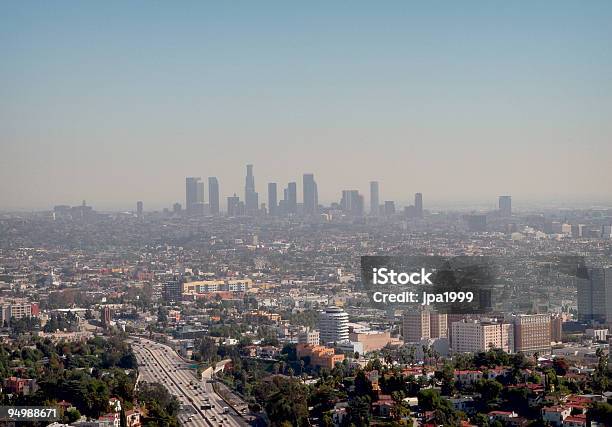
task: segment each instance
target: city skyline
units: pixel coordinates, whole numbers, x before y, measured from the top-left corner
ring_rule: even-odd
[[[134,203],[144,203],[144,210],[153,210],[172,209],[172,205],[178,204],[185,212],[198,213],[206,206],[210,209],[211,191],[213,192],[213,214],[227,213],[227,198],[238,197],[239,201],[246,204],[247,196],[254,197],[258,210],[262,204],[268,207],[270,185],[275,183],[277,203],[292,197],[290,192],[284,196],[282,189],[286,192],[293,185],[295,203],[304,206],[304,177],[313,177],[317,202],[319,206],[341,205],[345,191],[356,192],[363,198],[363,213],[371,215],[372,191],[375,183],[375,197],[379,202],[378,209],[383,209],[385,202],[393,202],[396,209],[417,207],[418,216],[422,216],[423,207],[418,208],[418,199],[422,199],[422,192],[415,188],[413,193],[409,191],[397,199],[385,194],[385,183],[378,180],[370,181],[358,188],[350,183],[346,186],[352,190],[339,187],[335,198],[318,200],[318,182],[316,174],[308,173],[301,174],[296,180],[285,182],[273,179],[263,180],[257,186],[253,172],[254,164],[250,163],[246,165],[247,174],[241,192],[239,188],[224,189],[222,180],[217,176],[193,175],[182,178],[183,186],[182,191],[166,201],[142,201],[136,194],[134,199],[122,204],[110,201],[110,205],[84,197],[79,197],[74,201],[55,202],[50,206],[0,208],[0,211],[47,211],[58,205],[79,205],[88,201],[90,205],[95,205],[109,211],[133,210]],[[427,194],[427,205],[437,210],[502,210],[501,205],[503,199],[511,200],[514,196],[500,194],[492,194],[488,199],[474,197],[441,199],[431,198]],[[566,199],[553,197],[533,198],[519,198],[516,205],[521,209],[530,209],[558,207],[563,208],[572,207],[581,208],[586,206],[604,207],[612,205],[612,199],[570,198]],[[250,211],[253,213],[253,204]]]
[[[404,3],[344,5],[261,6],[197,3],[178,8],[163,4],[147,7],[119,3],[38,5],[9,2],[0,5],[0,51],[5,59],[0,70],[0,160],[0,209],[45,209],[57,203],[78,203],[83,197],[106,209],[125,209],[138,200],[159,208],[176,199],[184,176],[218,176],[223,199],[235,191],[242,195],[243,176],[235,171],[249,162],[258,165],[257,182],[292,182],[306,171],[316,174],[321,202],[335,201],[342,188],[366,189],[370,180],[380,181],[383,198],[408,202],[415,190],[425,193],[429,202],[489,201],[501,194],[512,194],[517,200],[610,201],[612,113],[612,54],[610,50],[612,3],[596,1],[578,5],[570,2],[492,5],[484,2],[467,7]]]

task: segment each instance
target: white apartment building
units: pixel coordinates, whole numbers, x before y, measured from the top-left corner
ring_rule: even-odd
[[[349,316],[341,307],[331,306],[322,311],[319,318],[320,342],[323,344],[346,341],[349,339],[349,330],[348,326]]]

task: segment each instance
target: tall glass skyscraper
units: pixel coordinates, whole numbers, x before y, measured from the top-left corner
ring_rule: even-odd
[[[219,215],[220,210],[219,185],[217,177],[208,177],[209,195],[209,206],[210,214],[215,215]]]
[[[275,183],[269,183],[268,186],[268,211],[271,216],[277,215],[277,209],[278,205],[277,200],[277,184]]]
[[[303,209],[305,215],[310,215],[318,213],[318,192],[317,185],[314,179],[314,174],[303,174]]]

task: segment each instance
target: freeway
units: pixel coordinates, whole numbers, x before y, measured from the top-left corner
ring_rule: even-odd
[[[179,419],[183,425],[198,427],[242,427],[247,425],[242,418],[219,397],[212,389],[210,376],[204,380],[197,378],[195,370],[191,369],[189,364],[183,361],[174,350],[167,346],[144,338],[129,339],[139,365],[140,381],[158,382],[165,386],[171,394],[177,397],[181,402],[182,408],[179,414]],[[204,409],[209,405],[211,409]]]

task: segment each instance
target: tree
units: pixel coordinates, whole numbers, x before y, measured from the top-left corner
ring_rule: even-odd
[[[503,388],[502,384],[495,380],[481,379],[477,383],[475,388],[477,392],[481,394],[483,400],[487,405],[491,405],[491,403],[498,399]]]
[[[289,379],[281,377],[274,377],[272,381],[268,386],[266,390],[259,390],[261,399],[265,401],[265,408],[272,426],[281,426],[284,422],[288,422],[294,426],[306,426],[308,423],[307,388],[295,379]]]
[[[425,389],[419,391],[418,396],[418,403],[420,408],[424,411],[431,411],[437,409],[440,405],[441,400],[439,392],[433,389]]]
[[[65,414],[66,420],[68,424],[74,423],[75,422],[81,418],[81,413],[75,408],[70,408]]]
[[[587,426],[593,421],[601,423],[606,426],[612,426],[612,405],[608,403],[604,402],[594,402],[587,412]]]
[[[202,361],[210,362],[214,360],[217,355],[218,348],[214,339],[210,337],[204,337],[200,340],[198,349]]]
[[[370,426],[371,411],[370,413],[370,400],[369,396],[359,396],[359,395],[349,399],[349,404],[347,412],[348,420],[348,425],[354,425],[358,427]]]

